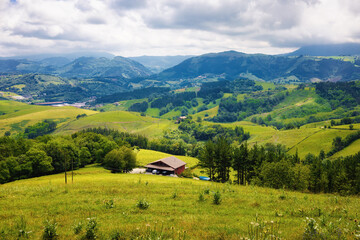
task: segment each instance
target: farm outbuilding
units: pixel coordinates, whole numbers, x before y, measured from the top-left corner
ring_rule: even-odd
[[[174,174],[178,175],[182,173],[185,169],[185,167],[186,163],[179,159],[173,156],[169,156],[171,157],[164,158],[153,162],[146,165],[147,170],[145,171],[149,172],[161,174],[166,175]]]

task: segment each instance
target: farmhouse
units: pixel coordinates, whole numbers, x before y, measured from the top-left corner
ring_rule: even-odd
[[[146,171],[148,172],[157,173],[165,175],[176,174],[178,175],[182,173],[185,169],[185,167],[186,163],[179,159],[173,156],[169,156],[171,157],[164,158],[153,162],[146,165],[147,170]]]

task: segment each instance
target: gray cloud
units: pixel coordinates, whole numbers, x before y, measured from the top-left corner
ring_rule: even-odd
[[[64,51],[75,51],[79,48],[106,51],[122,55],[152,55],[195,54],[233,49],[246,52],[281,53],[300,46],[317,43],[336,43],[349,41],[360,42],[360,35],[358,24],[360,20],[360,2],[351,0],[206,0],[62,0],[34,0],[30,1],[18,0],[15,4],[8,1],[0,1],[0,55],[16,53],[24,50],[27,46],[29,51],[49,51],[55,48]],[[9,43],[14,43],[14,47],[10,47]]]

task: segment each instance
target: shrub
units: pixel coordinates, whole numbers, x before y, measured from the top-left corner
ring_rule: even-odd
[[[79,222],[73,226],[74,235],[75,233],[76,235],[80,233],[82,230],[83,225],[82,222]]]
[[[83,239],[90,240],[96,239],[97,237],[97,222],[95,218],[87,218],[88,222],[85,229],[86,231],[85,235],[84,235]]]
[[[142,200],[139,200],[136,206],[140,209],[144,210],[149,208],[150,204],[144,199],[140,199]]]
[[[199,196],[198,201],[200,202],[204,202],[205,200],[204,194],[203,193],[199,193]]]
[[[114,200],[112,199],[108,200],[104,200],[104,204],[106,209],[109,209],[114,208]]]
[[[188,178],[192,178],[193,177],[192,172],[189,168],[185,169],[180,175],[181,177]]]
[[[47,220],[45,222],[44,231],[42,237],[42,239],[47,240],[58,239],[58,235],[56,231],[57,231],[57,223],[55,221],[51,221]]]
[[[126,239],[126,238],[123,233],[122,233],[118,230],[113,231],[110,235],[110,240],[119,240]]]
[[[307,217],[305,221],[306,221],[306,225],[305,230],[303,236],[303,238],[304,240],[316,239],[318,238],[320,234],[318,225],[315,219]]]
[[[29,236],[31,232],[32,231],[27,231],[27,224],[23,216],[21,216],[19,221],[18,221],[16,225],[16,230],[17,228],[18,233],[17,235],[18,239],[25,238],[29,238]]]
[[[220,204],[222,200],[221,198],[221,194],[218,190],[216,193],[214,193],[213,199],[213,203],[217,205],[221,205]]]

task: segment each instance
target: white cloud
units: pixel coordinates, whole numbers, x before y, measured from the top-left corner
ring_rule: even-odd
[[[337,43],[350,41],[355,42],[360,42],[360,30],[357,25],[360,21],[360,5],[357,1],[345,0],[252,0],[125,0],[20,0],[14,1],[0,0],[0,56],[16,55],[49,52],[70,52],[82,50],[107,51],[122,56],[148,55],[199,54],[209,52],[225,51],[231,49],[250,53],[259,52],[274,54],[286,52],[303,45],[318,43]]]

